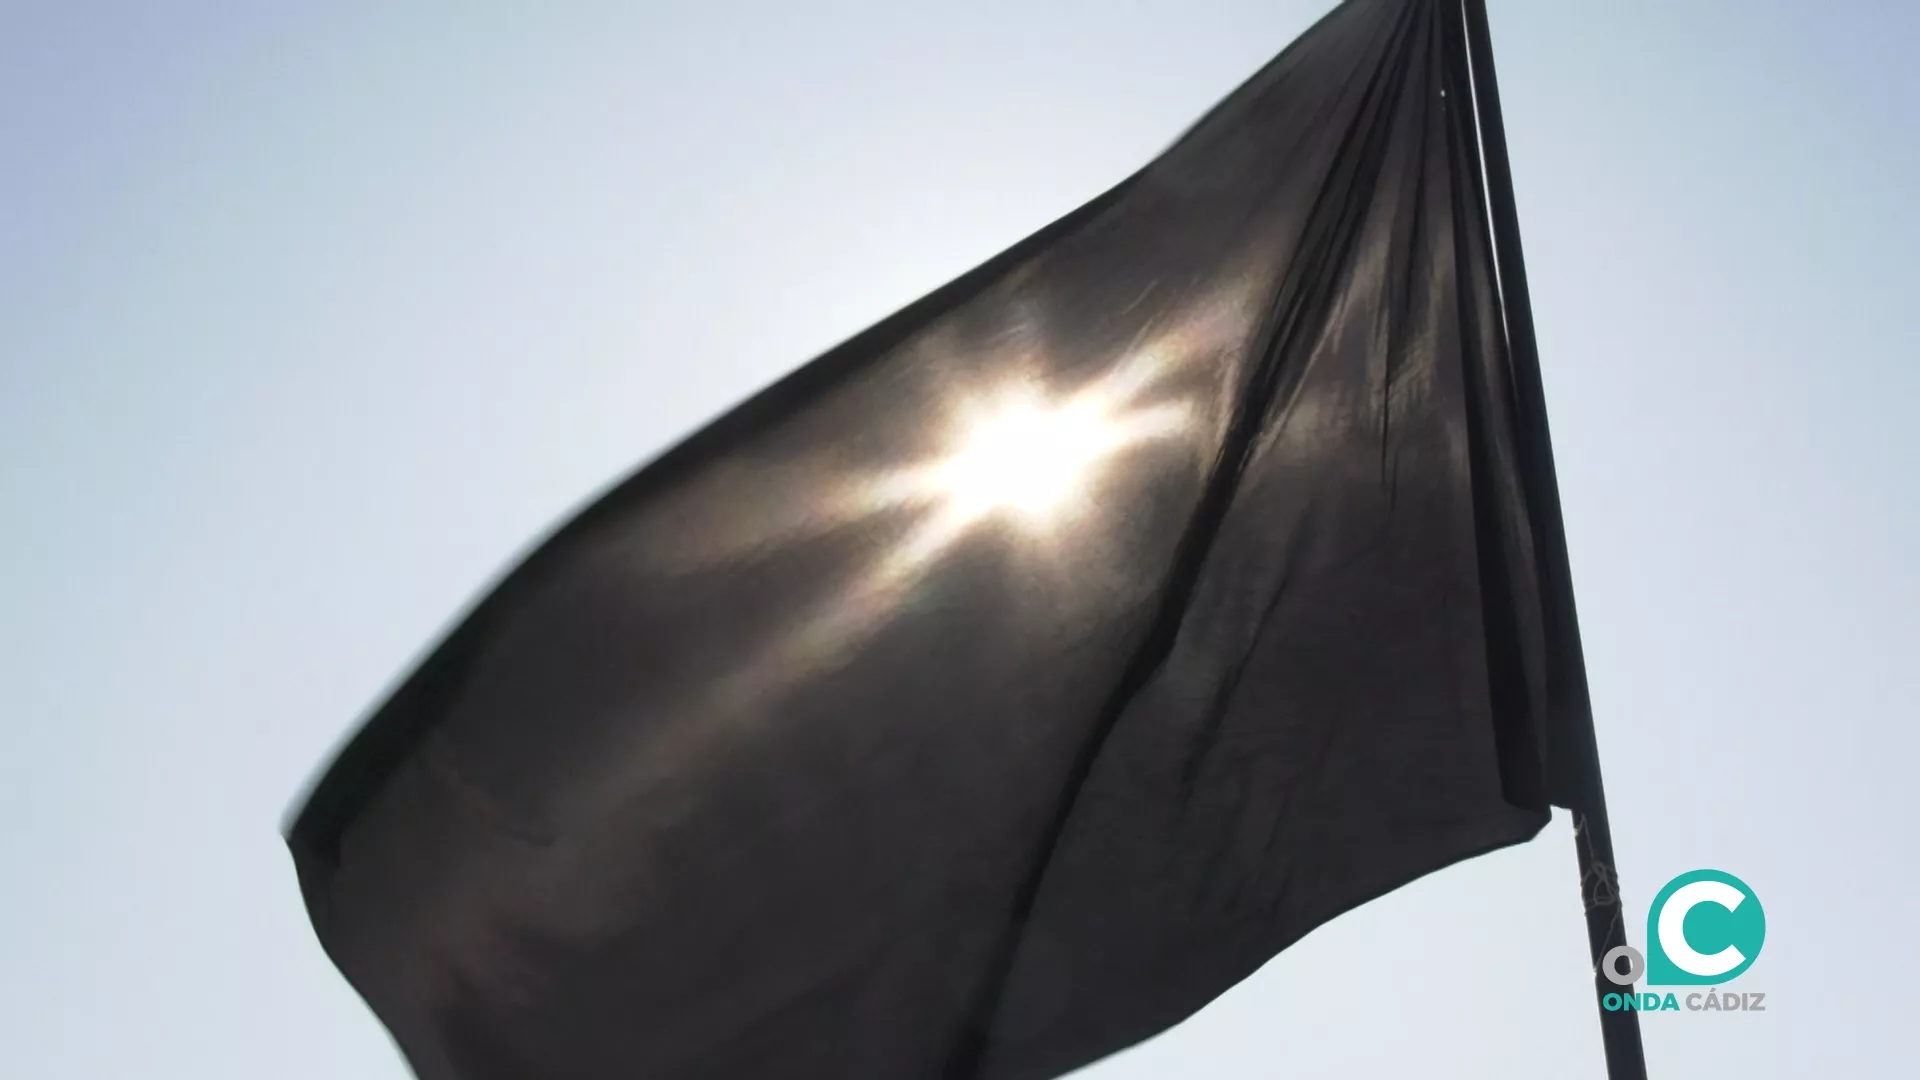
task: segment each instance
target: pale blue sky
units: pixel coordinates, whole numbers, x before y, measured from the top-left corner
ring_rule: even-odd
[[[276,829],[330,746],[487,580],[571,506],[755,388],[1056,217],[1133,170],[1324,11],[1326,0],[1037,0],[479,4],[10,1],[0,8],[0,986],[0,1073],[26,1078],[403,1079],[400,1059],[312,939]],[[1918,305],[1920,8],[1900,3],[1493,0],[1492,16],[1602,743],[1635,942],[1652,892],[1675,873],[1710,865],[1744,877],[1767,905],[1767,949],[1736,987],[1769,993],[1766,1015],[1661,1014],[1644,1023],[1656,1077],[1891,1077],[1909,1072],[1916,842],[1910,825],[1920,670]],[[1089,1072],[1089,1077],[1601,1077],[1571,848],[1563,819],[1537,842],[1440,873],[1326,926],[1183,1028]]]

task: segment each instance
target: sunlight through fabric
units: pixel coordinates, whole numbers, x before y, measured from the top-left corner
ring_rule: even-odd
[[[884,478],[874,487],[879,502],[932,503],[933,513],[905,542],[890,562],[896,571],[917,567],[959,538],[967,529],[994,519],[1008,521],[1031,534],[1047,535],[1072,522],[1094,503],[1102,470],[1122,455],[1150,441],[1169,438],[1191,427],[1191,408],[1185,403],[1140,404],[1137,400],[1161,371],[1162,361],[1152,352],[1140,352],[1117,365],[1107,376],[1064,398],[1049,399],[1035,383],[1021,380],[960,402],[954,411],[954,435],[947,455]]]
[[[784,681],[819,669],[882,624],[942,554],[973,532],[1000,524],[1019,549],[1059,550],[1047,541],[1073,540],[1073,530],[1101,527],[1093,516],[1103,471],[1130,454],[1193,431],[1194,407],[1186,401],[1141,402],[1167,368],[1162,357],[1149,349],[1120,359],[1107,374],[1074,392],[1049,397],[1035,379],[1015,378],[993,390],[962,397],[952,410],[952,433],[946,454],[852,486],[838,502],[874,513],[893,507],[924,508],[891,552],[822,607],[800,621],[775,646],[720,681],[716,696],[726,710],[745,709]]]
[[[1119,429],[1099,415],[1091,402],[1077,400],[1055,408],[1025,395],[1010,395],[975,418],[959,451],[937,468],[938,482],[946,487],[955,513],[971,519],[1004,509],[1018,513],[1029,524],[1046,525],[1050,511],[1084,490],[1094,464],[1119,441]]]

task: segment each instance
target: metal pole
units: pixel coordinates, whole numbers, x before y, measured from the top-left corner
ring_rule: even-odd
[[[1548,658],[1548,699],[1555,716],[1546,763],[1553,802],[1571,809],[1602,1036],[1610,1080],[1646,1080],[1647,1071],[1636,1011],[1601,1008],[1600,997],[1632,988],[1615,986],[1603,973],[1602,960],[1610,950],[1627,943],[1574,600],[1564,527],[1552,457],[1537,343],[1523,259],[1510,165],[1484,0],[1462,0],[1473,89],[1485,166],[1494,242],[1515,390],[1530,474],[1522,479],[1535,512],[1534,540],[1544,579],[1542,593],[1544,613],[1554,646]]]

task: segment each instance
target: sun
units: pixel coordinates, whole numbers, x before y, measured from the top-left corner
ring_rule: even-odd
[[[1090,399],[1049,403],[1035,395],[1012,392],[984,408],[974,407],[950,456],[934,465],[928,479],[941,493],[951,513],[969,522],[997,513],[1012,513],[1029,525],[1042,525],[1063,515],[1084,499],[1097,465],[1124,441],[1126,433]]]
[[[1065,392],[1052,391],[1039,378],[1018,376],[958,397],[950,404],[948,438],[927,457],[847,484],[828,518],[839,523],[886,511],[907,511],[911,516],[904,530],[824,606],[799,620],[789,633],[714,692],[742,709],[778,682],[830,663],[885,620],[913,584],[932,571],[941,556],[966,537],[1000,524],[1018,552],[1050,558],[1084,549],[1069,542],[1096,521],[1097,497],[1107,472],[1154,443],[1181,443],[1196,430],[1197,407],[1193,401],[1151,394],[1166,367],[1157,355],[1144,351],[1114,365],[1104,376]]]
[[[1144,445],[1178,435],[1191,425],[1191,406],[1184,401],[1142,405],[1137,398],[1152,381],[1159,367],[1149,356],[1122,366],[1072,394],[1048,394],[1038,381],[1017,378],[957,400],[951,409],[952,431],[944,451],[864,485],[864,501],[871,508],[911,504],[920,508],[919,521],[881,563],[877,577],[893,582],[912,575],[972,530],[1002,522],[1036,539],[1058,535],[1093,506],[1103,470]]]

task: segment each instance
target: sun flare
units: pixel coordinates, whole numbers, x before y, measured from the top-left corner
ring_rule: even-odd
[[[1001,388],[999,393],[964,402],[956,413],[955,435],[949,453],[912,471],[909,486],[936,504],[942,533],[997,515],[1010,517],[1028,528],[1049,528],[1072,517],[1090,502],[1102,468],[1134,445],[1180,431],[1189,418],[1185,405],[1167,404],[1142,408],[1133,399],[1144,381],[1141,370],[1122,369],[1109,379],[1069,396],[1050,398],[1024,382]]]
[[[999,524],[1014,526],[1004,534],[1027,556],[1070,557],[1098,545],[1098,510],[1102,481],[1136,451],[1195,433],[1197,408],[1191,400],[1152,393],[1166,369],[1159,355],[1143,350],[1114,365],[1104,376],[1066,392],[1051,392],[1040,380],[1018,376],[959,397],[950,405],[948,437],[926,458],[843,487],[830,519],[839,523],[886,511],[908,511],[913,517],[898,539],[821,609],[805,617],[776,646],[728,680],[721,697],[740,703],[752,701],[774,681],[829,662],[886,619],[908,589],[962,538]]]
[[[1002,510],[1014,512],[1030,523],[1039,524],[1083,494],[1095,467],[1120,441],[1122,432],[1089,401],[1081,400],[1053,406],[1030,396],[1005,397],[988,409],[976,410],[952,455],[934,467],[932,478],[955,513],[971,521]]]

